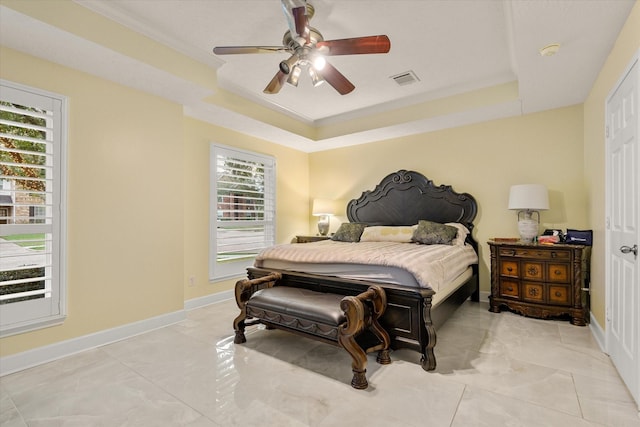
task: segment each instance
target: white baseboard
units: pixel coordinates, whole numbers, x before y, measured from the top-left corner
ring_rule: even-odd
[[[606,350],[606,341],[605,332],[599,324],[591,312],[590,313],[590,322],[589,327],[594,338],[598,344],[601,350],[606,354],[608,354]]]
[[[63,341],[0,358],[0,376],[6,375],[39,365],[94,348],[111,343],[167,326],[171,325],[186,319],[186,310],[181,310],[169,313],[132,323]]]
[[[234,290],[229,290],[227,291],[220,292],[201,297],[192,299],[185,301],[184,307],[187,311],[202,307],[208,305],[228,300],[234,298]]]
[[[489,301],[489,297],[491,294],[491,292],[489,291],[480,291],[479,294],[479,301],[482,302],[488,303]]]

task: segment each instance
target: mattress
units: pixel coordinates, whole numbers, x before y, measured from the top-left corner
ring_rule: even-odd
[[[363,280],[407,286],[433,289],[436,293],[442,292],[472,265],[478,262],[478,256],[470,245],[421,245],[413,243],[379,242],[366,242],[350,243],[327,240],[314,243],[278,245],[265,249],[256,257],[255,266],[259,267],[326,275],[359,280]]]

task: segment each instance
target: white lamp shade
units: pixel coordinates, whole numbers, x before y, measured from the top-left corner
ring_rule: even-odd
[[[335,212],[334,203],[332,200],[324,199],[313,199],[312,215],[316,216],[329,215],[334,215]]]
[[[543,185],[537,184],[524,184],[511,186],[510,191],[508,210],[549,210],[549,204],[547,188]]]

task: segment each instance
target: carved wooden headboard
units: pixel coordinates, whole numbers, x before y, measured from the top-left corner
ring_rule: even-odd
[[[347,216],[350,222],[357,222],[372,225],[412,225],[417,224],[419,220],[428,220],[441,223],[452,222],[463,223],[471,232],[477,212],[477,203],[473,196],[467,193],[456,193],[450,185],[441,185],[437,186],[429,179],[417,172],[401,170],[386,176],[372,191],[366,191],[357,199],[351,200],[347,205]]]

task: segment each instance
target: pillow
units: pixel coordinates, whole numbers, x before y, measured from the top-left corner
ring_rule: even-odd
[[[330,239],[336,241],[349,242],[358,242],[366,226],[365,224],[357,223],[342,223],[336,232]]]
[[[444,225],[452,226],[457,228],[457,234],[455,238],[452,242],[452,245],[463,246],[464,246],[466,239],[466,237],[469,233],[469,229],[468,231],[467,227],[460,223],[447,223]]]
[[[361,242],[389,242],[410,243],[414,232],[418,225],[412,226],[370,226],[365,228],[360,239]]]
[[[420,220],[416,229],[412,237],[412,241],[423,244],[443,244],[450,245],[456,236],[458,229],[453,226],[438,223],[424,220]]]

